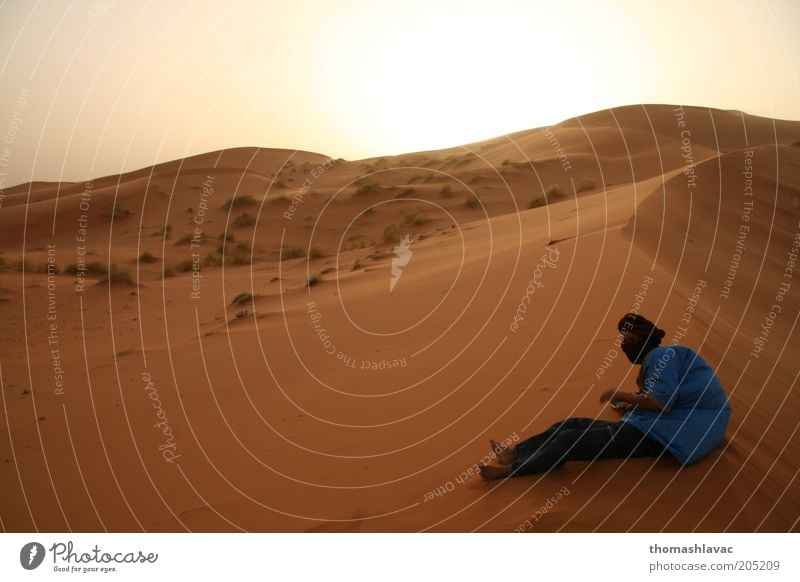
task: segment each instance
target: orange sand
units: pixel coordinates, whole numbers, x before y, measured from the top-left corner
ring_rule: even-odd
[[[91,182],[89,197],[85,183],[31,183],[6,190],[0,217],[0,247],[5,266],[0,272],[2,423],[0,443],[0,517],[5,531],[473,531],[514,531],[530,518],[530,531],[797,531],[800,512],[797,364],[800,273],[787,270],[800,214],[800,124],[717,110],[650,105],[617,108],[459,148],[358,161],[333,161],[314,153],[248,148],[209,153]],[[687,470],[670,459],[573,463],[550,475],[483,484],[470,468],[489,452],[488,438],[525,437],[566,416],[616,417],[597,397],[608,387],[634,387],[634,371],[615,344],[617,318],[635,308],[667,331],[667,339],[695,348],[717,369],[735,408],[726,445]],[[79,293],[71,274],[46,275],[48,249],[62,272],[85,249],[87,262],[114,263],[138,283],[110,285],[90,276]],[[388,234],[411,235],[411,256],[390,293],[394,244],[383,234],[394,223]],[[565,194],[531,210],[528,204],[553,183]],[[313,258],[279,259],[281,246],[314,249]],[[225,248],[226,265],[215,251],[225,230],[235,235]],[[189,271],[162,278],[161,271],[187,261]],[[233,225],[244,211],[257,218],[254,225]],[[191,274],[192,252],[203,264],[199,279]],[[196,248],[180,240],[199,227]],[[306,182],[305,192],[290,215],[292,198]],[[158,258],[150,264],[136,261],[145,250]],[[533,519],[559,490],[568,492]],[[360,176],[378,185],[357,190]],[[475,191],[483,206],[464,204]],[[221,208],[235,194],[244,204]],[[85,226],[86,242],[75,240]]]

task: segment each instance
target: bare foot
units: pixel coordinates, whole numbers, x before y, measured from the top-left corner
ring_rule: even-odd
[[[490,481],[509,477],[512,473],[511,467],[506,465],[500,466],[490,466],[481,464],[479,468],[481,477],[485,481]]]
[[[491,439],[490,442],[492,450],[497,456],[498,462],[502,465],[509,465],[515,461],[517,457],[516,453],[514,450],[507,447],[503,444]]]

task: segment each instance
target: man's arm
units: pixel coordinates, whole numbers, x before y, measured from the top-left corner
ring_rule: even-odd
[[[600,400],[603,403],[608,401],[615,402],[620,401],[625,402],[633,406],[637,406],[645,410],[664,412],[668,412],[671,410],[666,408],[648,393],[635,393],[613,390],[608,390],[601,395]]]

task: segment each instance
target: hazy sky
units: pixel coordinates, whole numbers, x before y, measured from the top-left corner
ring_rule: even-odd
[[[787,119],[800,119],[800,3],[796,1],[535,1],[403,0],[255,1],[7,0],[0,4],[0,161],[0,188],[31,180],[78,180],[128,170],[196,153],[243,145],[304,149],[350,159],[457,145],[509,132],[552,124],[574,115],[632,103],[676,103],[710,106]]]

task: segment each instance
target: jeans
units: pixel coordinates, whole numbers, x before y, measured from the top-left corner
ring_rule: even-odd
[[[517,476],[546,472],[559,467],[568,461],[592,461],[598,459],[643,457],[654,457],[663,453],[664,447],[635,428],[621,421],[615,422],[585,418],[569,418],[554,425],[544,432],[520,442],[514,449],[517,459],[512,463],[513,475]]]

